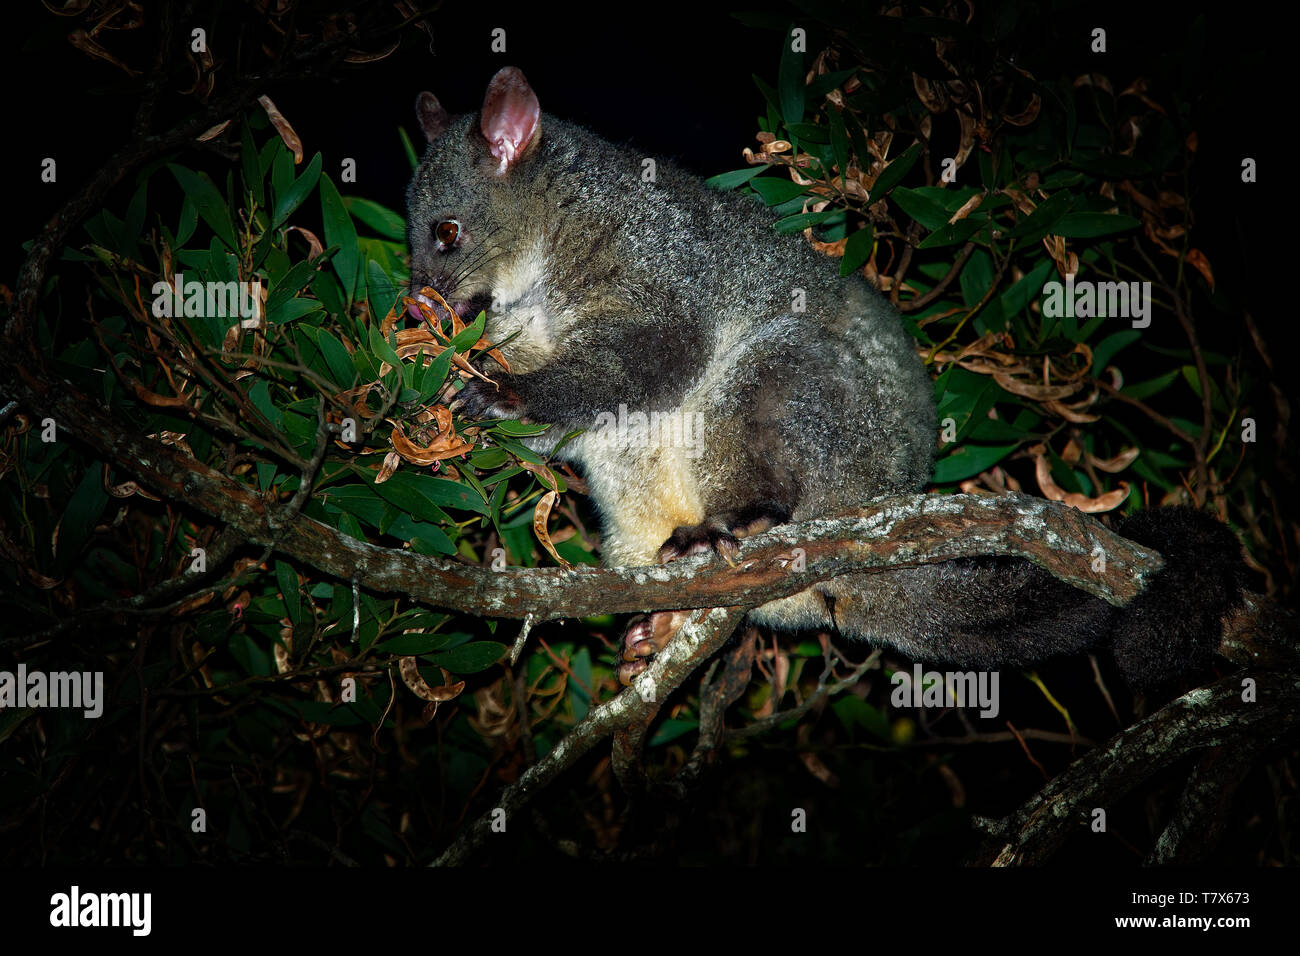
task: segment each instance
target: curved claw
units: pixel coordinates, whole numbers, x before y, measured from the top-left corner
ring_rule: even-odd
[[[685,622],[691,611],[661,611],[635,618],[629,624],[623,635],[619,666],[617,672],[620,682],[626,685],[649,666],[649,659],[664,649]]]
[[[678,527],[658,551],[657,558],[660,565],[685,557],[712,551],[721,556],[730,566],[735,567],[739,548],[739,539],[729,531],[706,522],[696,525]]]

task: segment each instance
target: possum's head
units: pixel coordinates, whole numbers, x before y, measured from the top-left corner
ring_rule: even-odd
[[[515,336],[505,353],[523,370],[544,362],[556,339],[553,302],[547,288],[544,249],[547,217],[545,183],[536,181],[535,159],[542,136],[542,119],[537,98],[519,69],[507,66],[491,78],[480,113],[452,118],[431,92],[420,93],[415,108],[429,146],[408,190],[407,230],[411,254],[411,289],[414,296],[425,286],[435,288],[462,317],[471,320],[482,310],[488,311],[487,335],[496,342]]]

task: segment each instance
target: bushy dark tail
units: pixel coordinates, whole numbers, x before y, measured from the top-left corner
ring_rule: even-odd
[[[1177,507],[1140,512],[1124,522],[1117,533],[1159,551],[1167,562],[1141,595],[1124,608],[1116,608],[1058,580],[1025,560],[1007,558],[965,559],[882,574],[842,576],[812,589],[826,609],[817,624],[839,629],[843,634],[893,646],[914,659],[982,669],[1032,665],[1060,655],[1110,649],[1126,681],[1136,690],[1154,690],[1168,685],[1184,673],[1206,667],[1220,641],[1223,615],[1241,603],[1248,576],[1238,540],[1225,525],[1191,508]]]
[[[1142,689],[1171,681],[1184,672],[1199,670],[1207,666],[1220,639],[1224,614],[1242,604],[1242,593],[1250,579],[1237,538],[1224,524],[1189,507],[1173,507],[1137,512],[1118,527],[1119,535],[1159,551],[1167,564],[1149,586],[1116,617],[1109,642],[1118,666],[1131,685]]]

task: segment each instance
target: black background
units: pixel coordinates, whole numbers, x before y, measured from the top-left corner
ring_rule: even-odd
[[[779,33],[744,26],[729,14],[730,4],[705,5],[624,3],[600,5],[450,3],[430,15],[434,39],[412,29],[395,53],[379,63],[345,67],[328,80],[277,88],[271,95],[302,138],[307,157],[322,150],[327,172],[335,173],[344,157],[357,159],[358,183],[349,190],[400,211],[410,171],[395,132],[400,124],[422,145],[412,108],[416,92],[431,89],[452,113],[476,110],[489,77],[504,64],[523,68],[546,111],[587,125],[608,139],[628,142],[650,154],[670,156],[703,176],[745,166],[740,150],[754,144],[755,119],[764,108],[751,73],[774,83],[781,44]],[[1284,86],[1269,77],[1282,31],[1266,3],[1048,3],[1033,7],[1037,41],[1019,51],[1018,63],[1043,80],[1095,70],[1109,74],[1118,90],[1135,76],[1156,70],[1162,57],[1181,50],[1194,17],[1205,15],[1207,42],[1201,100],[1195,105],[1200,174],[1192,199],[1201,229],[1195,236],[1220,281],[1252,288],[1245,301],[1267,332],[1278,328],[1284,316],[1263,301],[1260,288],[1271,271],[1271,217],[1278,217],[1283,168],[1278,136],[1293,126]],[[11,284],[23,255],[20,246],[108,156],[128,139],[142,81],[77,50],[65,39],[71,22],[32,2],[0,13],[0,68],[9,140],[4,151],[12,202],[0,235],[0,280]],[[104,44],[131,62],[150,62],[152,37],[142,30],[104,35]],[[236,39],[218,34],[208,37],[217,60],[230,56]],[[58,183],[40,183],[40,161],[49,155],[58,159]],[[1244,185],[1239,178],[1244,156],[1258,160],[1260,182]],[[1107,30],[1108,53],[1092,54],[1089,48],[1094,27]],[[490,53],[491,29],[506,29],[507,54]],[[129,178],[107,204],[120,213],[133,188]],[[805,19],[787,3],[765,7]],[[191,20],[206,23],[201,2]],[[218,92],[231,77],[218,72]],[[736,0],[739,10],[763,6]]]

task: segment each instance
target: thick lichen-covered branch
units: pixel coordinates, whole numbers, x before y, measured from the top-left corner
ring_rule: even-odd
[[[69,385],[9,356],[0,356],[0,374],[10,381],[5,390],[39,418],[52,418],[63,436],[81,442],[118,469],[177,504],[199,510],[242,534],[251,545],[274,546],[279,553],[329,575],[381,592],[400,593],[427,604],[485,616],[542,620],[604,613],[762,604],[849,571],[882,571],[980,555],[1013,555],[1028,559],[1057,577],[1115,605],[1127,604],[1162,565],[1157,553],[1117,536],[1095,520],[1061,504],[1027,496],[905,495],[878,500],[854,514],[783,526],[745,541],[734,569],[715,558],[695,557],[660,567],[613,569],[583,568],[493,569],[371,545],[305,516],[282,521],[284,506],[180,451],[137,434]]]

